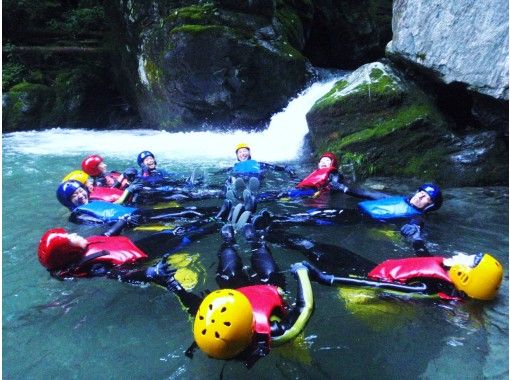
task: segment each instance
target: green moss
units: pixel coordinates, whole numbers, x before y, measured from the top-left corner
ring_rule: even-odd
[[[401,174],[409,176],[420,176],[426,178],[435,178],[433,179],[441,178],[443,172],[445,168],[445,158],[447,154],[445,147],[441,145],[435,147],[419,153],[419,155],[413,156],[406,161],[404,166],[400,168]]]
[[[372,139],[381,137],[407,126],[421,118],[431,117],[431,110],[428,104],[416,104],[401,108],[390,118],[379,122],[372,126],[368,126],[360,131],[349,135],[341,139],[338,145],[340,149],[353,143],[357,143]]]
[[[172,34],[181,32],[185,33],[196,34],[206,33],[219,31],[223,32],[229,29],[227,27],[219,25],[209,25],[189,24],[185,24],[172,29],[170,33]]]
[[[147,78],[151,84],[160,82],[162,75],[162,73],[158,66],[152,61],[151,60],[147,60],[144,65],[145,73],[146,71]]]
[[[275,16],[282,25],[284,30],[286,39],[292,44],[298,44],[303,38],[303,29],[301,21],[297,14],[291,11],[287,8],[277,9]]]
[[[333,105],[338,102],[338,98],[335,94],[341,91],[348,86],[349,82],[346,80],[337,81],[331,90],[316,101],[309,112],[313,112],[321,110],[329,107]]]
[[[178,21],[186,23],[191,23],[191,21],[208,20],[211,16],[215,16],[216,8],[211,4],[205,4],[203,5],[193,5],[186,7],[179,8],[175,10],[169,15],[167,17],[165,21]]]

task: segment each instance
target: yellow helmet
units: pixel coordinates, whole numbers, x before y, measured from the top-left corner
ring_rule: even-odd
[[[200,349],[210,356],[219,359],[227,359],[232,358],[241,352],[251,343],[253,334],[253,309],[247,297],[237,290],[227,289],[222,289],[210,293],[202,302],[195,318],[193,331],[195,341]]]
[[[75,180],[83,184],[87,184],[86,183],[89,178],[89,175],[83,171],[81,170],[74,170],[66,175],[61,182],[65,182],[71,180]]]
[[[236,154],[238,150],[242,148],[246,148],[246,149],[250,150],[250,146],[249,148],[248,144],[244,143],[240,143],[236,146],[235,150]]]
[[[490,300],[494,298],[502,281],[503,271],[501,264],[493,257],[489,254],[485,253],[477,265],[473,268],[459,264],[454,265],[450,268],[449,272],[452,282],[457,289],[462,291],[472,298],[482,300]]]

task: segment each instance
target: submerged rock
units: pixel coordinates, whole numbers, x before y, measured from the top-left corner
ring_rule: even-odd
[[[344,162],[355,163],[358,175],[375,175],[416,177],[445,184],[464,185],[486,183],[507,183],[508,157],[501,140],[497,138],[496,133],[474,133],[458,135],[453,131],[445,117],[426,94],[400,72],[385,63],[377,62],[362,66],[345,79],[338,82],[330,92],[316,102],[307,115],[311,142],[319,153],[328,150],[342,154]]]

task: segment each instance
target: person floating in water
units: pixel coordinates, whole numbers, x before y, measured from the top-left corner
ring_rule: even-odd
[[[325,152],[320,158],[316,169],[297,184],[294,189],[281,191],[267,191],[262,193],[257,196],[257,201],[271,201],[281,198],[312,197],[318,197],[320,194],[337,191],[344,192],[345,187],[344,182],[344,177],[339,171],[339,160],[332,152]]]
[[[266,243],[258,238],[250,223],[244,225],[243,230],[247,240],[252,243],[251,268],[250,274],[245,270],[236,249],[233,226],[229,223],[223,227],[221,233],[224,241],[218,253],[219,260],[216,277],[220,290],[213,291],[203,299],[199,296],[187,291],[175,280],[169,283],[168,289],[176,294],[189,313],[195,316],[193,331],[195,342],[185,353],[191,357],[197,345],[205,354],[217,359],[238,359],[244,361],[246,366],[251,367],[257,360],[270,352],[270,347],[288,342],[297,336],[304,328],[313,311],[313,295],[306,267],[300,264],[292,265],[291,271],[298,282],[298,289],[295,306],[291,307],[284,301],[281,295],[285,280],[278,268]]]
[[[280,229],[276,229],[266,234],[266,239],[271,242],[302,253],[309,259],[301,263],[309,269],[311,279],[321,284],[332,286],[339,285],[369,287],[390,290],[407,294],[416,294],[433,296],[445,299],[462,299],[467,297],[479,300],[490,300],[495,297],[502,281],[503,269],[500,263],[491,255],[487,253],[472,255],[458,254],[450,258],[431,255],[427,250],[427,256],[421,256],[425,253],[420,250],[414,252],[418,257],[391,259],[378,264],[342,247],[316,242],[298,235],[288,233]]]
[[[237,162],[230,168],[219,171],[220,174],[226,172],[229,176],[227,180],[227,187],[231,187],[237,178],[242,178],[247,182],[252,177],[262,180],[265,173],[269,170],[288,173],[292,179],[295,175],[294,172],[290,166],[284,166],[267,163],[254,160],[251,155],[251,149],[247,143],[241,143],[236,146],[235,151]]]
[[[120,204],[123,200],[121,197],[116,203],[112,203],[99,200],[89,201],[89,192],[80,182],[73,180],[62,182],[57,189],[56,195],[59,202],[71,211],[70,221],[74,223],[114,223],[122,217],[131,217],[131,223],[135,224],[144,224],[152,222],[174,220],[176,219],[199,218],[205,221],[217,212],[217,208],[213,207],[204,207],[199,211],[193,207],[184,208],[178,207],[173,207],[160,209],[156,209],[133,207]],[[136,193],[138,184],[133,184],[125,190],[125,194]]]
[[[90,176],[89,180],[94,187],[120,187],[119,177],[121,177],[121,173],[116,171],[110,172],[107,171],[107,166],[103,158],[99,155],[95,154],[87,157],[83,160],[81,164],[82,170]]]
[[[402,226],[401,233],[405,236],[411,238],[415,245],[424,245],[422,237],[423,221],[422,217],[426,214],[439,209],[443,202],[442,190],[435,184],[428,183],[421,185],[412,196],[391,196],[387,194],[367,191],[358,189],[352,190],[345,186],[345,192],[363,198],[370,198],[372,199],[360,202],[357,209],[314,209],[301,213],[286,215],[273,215],[265,209],[259,213],[254,221],[256,228],[260,229],[271,224],[278,225],[334,225],[360,222],[364,220],[381,221],[388,221],[407,220],[406,224]]]

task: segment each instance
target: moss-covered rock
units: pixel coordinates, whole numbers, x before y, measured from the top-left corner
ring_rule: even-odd
[[[312,144],[319,151],[331,151],[344,155],[344,161],[351,161],[355,166],[359,174],[415,177],[425,180],[434,180],[440,183],[457,185],[498,184],[507,182],[508,159],[496,163],[497,154],[503,154],[505,150],[498,139],[492,135],[476,134],[476,138],[457,135],[432,101],[415,85],[398,72],[386,64],[376,62],[362,67],[336,84],[330,92],[316,102],[307,115]],[[492,179],[487,174],[487,170],[491,173]]]
[[[50,111],[54,101],[54,91],[49,87],[41,84],[37,84],[26,82],[22,82],[12,87],[7,93],[3,94],[2,114],[3,132],[9,132],[30,129],[35,129],[40,126],[44,119],[44,115],[47,115]]]
[[[269,1],[241,2],[216,1],[176,7],[167,6],[165,14],[160,7],[158,14],[151,13],[152,22],[141,28],[136,21],[143,16],[139,9],[129,8],[129,15],[126,20],[127,9],[121,9],[124,15],[124,21],[128,21],[138,28],[137,33],[123,33],[132,37],[120,52],[124,58],[123,67],[131,70],[131,82],[126,81],[135,97],[141,115],[147,125],[168,129],[198,129],[211,126],[256,128],[264,125],[272,114],[286,105],[289,99],[304,87],[308,73],[307,61],[290,39],[303,41],[301,19],[290,11],[286,12],[285,25],[276,21],[277,17],[281,17],[287,6],[274,4],[275,12],[258,11],[258,7]]]

